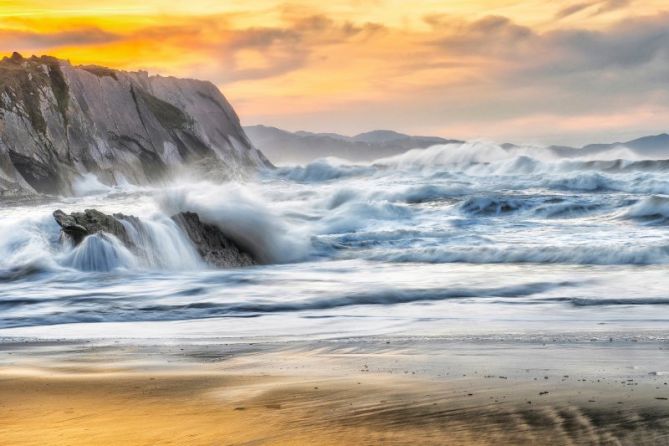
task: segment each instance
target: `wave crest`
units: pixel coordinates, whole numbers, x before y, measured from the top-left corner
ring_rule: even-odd
[[[659,222],[662,222],[669,219],[669,197],[665,196],[651,196],[640,200],[634,204],[625,212],[624,216],[632,219],[647,220]]]
[[[516,263],[593,265],[644,265],[665,264],[669,263],[669,246],[578,246],[538,246],[496,246],[482,247],[482,246],[422,248],[376,253],[369,256],[370,260],[415,263],[460,263],[483,264]]]
[[[170,215],[182,212],[196,212],[203,222],[215,225],[228,237],[262,263],[287,263],[302,260],[309,255],[309,235],[304,233],[299,226],[288,224],[282,215],[276,212],[266,205],[261,198],[254,196],[251,190],[236,183],[228,183],[220,185],[206,183],[166,192],[160,199],[160,204],[164,211]]]

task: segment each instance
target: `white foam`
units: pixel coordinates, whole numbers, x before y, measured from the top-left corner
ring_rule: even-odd
[[[632,218],[657,217],[669,218],[669,196],[651,196],[641,200],[632,206],[625,212],[625,216]]]
[[[96,175],[92,173],[87,173],[73,181],[72,188],[75,195],[79,196],[94,195],[106,193],[112,190],[112,188],[100,182],[100,181]]]
[[[125,269],[130,270],[137,267],[137,260],[133,255],[117,238],[110,234],[102,233],[98,233],[87,237],[76,247],[64,256],[62,263],[67,266],[83,271],[107,272],[119,269]]]
[[[173,220],[162,214],[157,214],[150,218],[141,220],[119,219],[125,228],[140,254],[142,262],[146,267],[165,270],[192,270],[204,268],[204,265],[187,235],[183,233]]]
[[[253,191],[236,183],[217,185],[209,183],[199,183],[168,191],[159,199],[165,214],[171,215],[181,212],[196,212],[202,221],[218,226],[224,233],[256,258],[265,263],[284,263],[297,261],[306,258],[309,253],[309,234],[304,232],[303,228],[290,226],[284,222],[281,215],[266,205],[260,197],[254,196]]]

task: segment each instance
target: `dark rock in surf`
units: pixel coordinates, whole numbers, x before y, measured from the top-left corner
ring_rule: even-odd
[[[181,212],[172,217],[173,221],[186,233],[196,248],[200,256],[210,265],[223,268],[229,267],[250,266],[257,263],[253,257],[242,250],[231,240],[217,226],[205,223],[200,220],[198,214],[190,212]]]
[[[100,232],[104,232],[116,236],[127,248],[133,248],[134,246],[124,226],[117,218],[103,213],[94,209],[88,209],[81,213],[65,214],[62,210],[58,210],[53,213],[54,218],[61,228],[63,233],[67,235],[71,238],[76,246],[87,236]]]
[[[61,210],[56,210],[53,214],[56,221],[61,228],[62,232],[71,238],[75,245],[78,245],[89,233],[87,229],[77,223],[74,217],[66,214]]]
[[[140,240],[148,238],[141,220],[134,216],[127,216],[123,214],[108,215],[94,209],[88,209],[83,212],[67,214],[61,210],[57,210],[52,214],[61,228],[63,234],[70,238],[76,246],[87,236],[102,232],[113,235],[121,241],[124,246],[140,257],[147,257],[146,248]],[[191,241],[201,258],[208,264],[215,267],[224,268],[250,266],[258,263],[251,255],[240,249],[234,241],[227,237],[221,229],[214,225],[203,223],[197,214],[189,212],[182,212],[173,216],[172,219]],[[136,244],[121,221],[129,222],[139,235]]]

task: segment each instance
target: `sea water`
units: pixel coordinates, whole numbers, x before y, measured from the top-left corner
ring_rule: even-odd
[[[0,336],[113,337],[312,338],[380,335],[461,336],[503,336],[541,334],[555,336],[664,335],[669,319],[669,161],[648,159],[623,148],[584,157],[560,158],[547,149],[533,147],[507,148],[486,142],[437,146],[363,164],[325,158],[304,166],[281,166],[242,183],[217,184],[178,179],[159,187],[120,186],[111,188],[85,177],[77,187],[78,196],[49,201],[5,203],[0,207]],[[217,225],[233,240],[262,263],[253,267],[217,271],[200,260],[190,242],[169,217],[180,211],[197,212],[203,221]],[[63,240],[51,213],[58,208],[71,213],[89,208],[138,216],[142,231],[123,222],[142,255],[131,252],[110,234],[95,234],[76,247]]]

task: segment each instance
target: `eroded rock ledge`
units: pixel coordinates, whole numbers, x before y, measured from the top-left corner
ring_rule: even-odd
[[[254,265],[259,263],[253,256],[243,250],[218,227],[214,225],[202,222],[196,213],[188,212],[181,212],[170,217],[175,223],[191,241],[202,260],[211,266],[219,268],[228,268]],[[141,254],[146,247],[134,241],[122,221],[128,222],[138,231],[144,231],[140,218],[119,214],[108,215],[94,209],[87,209],[83,212],[76,212],[67,214],[61,210],[56,210],[53,214],[56,221],[61,228],[62,234],[67,237],[77,246],[85,237],[101,232],[111,234],[121,241],[127,248],[136,254]]]

